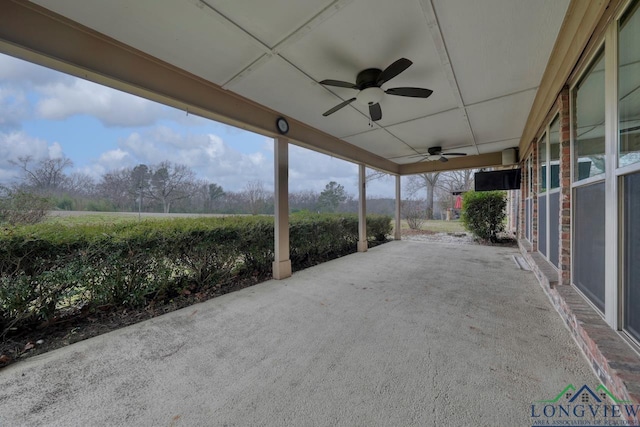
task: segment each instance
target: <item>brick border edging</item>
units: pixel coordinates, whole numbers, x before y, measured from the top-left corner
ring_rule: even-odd
[[[631,401],[635,404],[640,404],[640,357],[620,335],[608,325],[596,311],[584,299],[571,285],[562,285],[556,286],[558,278],[550,277],[544,271],[545,265],[539,265],[532,252],[527,250],[527,242],[518,241],[521,253],[530,265],[540,285],[565,323],[567,327],[594,371],[603,384],[619,399]],[[626,419],[633,425],[638,425],[640,420],[637,416]]]

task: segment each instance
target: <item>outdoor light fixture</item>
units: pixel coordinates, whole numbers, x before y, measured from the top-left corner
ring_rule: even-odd
[[[356,98],[357,102],[365,106],[376,104],[381,100],[385,92],[381,88],[377,87],[370,87],[362,90],[357,94]]]

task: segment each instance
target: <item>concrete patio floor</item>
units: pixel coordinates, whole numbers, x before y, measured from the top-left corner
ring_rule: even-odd
[[[531,403],[555,397],[568,384],[600,384],[531,272],[519,270],[511,257],[519,252],[512,248],[399,241],[372,248],[368,253],[351,255],[297,273],[290,279],[265,283],[11,365],[0,372],[0,425],[121,426],[357,426],[532,425]]]

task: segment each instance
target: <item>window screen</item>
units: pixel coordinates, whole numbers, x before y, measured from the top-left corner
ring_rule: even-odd
[[[623,270],[624,278],[624,317],[626,329],[637,339],[640,340],[640,173],[635,173],[624,177],[624,266]]]
[[[538,198],[538,251],[547,257],[547,245],[546,228],[547,224],[546,211],[546,206],[547,200],[546,196],[542,196]]]
[[[600,310],[604,311],[605,291],[605,185],[603,181],[597,183],[575,188],[574,193],[574,237],[573,260],[573,282]]]

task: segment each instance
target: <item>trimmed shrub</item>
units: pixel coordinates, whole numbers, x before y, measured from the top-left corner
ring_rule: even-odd
[[[49,210],[53,207],[53,203],[47,198],[20,190],[14,191],[0,185],[0,223],[4,222],[13,225],[35,224],[43,220],[47,215]]]
[[[113,224],[78,225],[46,224],[0,228],[0,335],[4,335],[12,325],[50,319],[61,309],[69,307],[93,308],[103,306],[143,307],[151,303],[162,303],[186,292],[197,292],[247,278],[265,279],[271,275],[274,256],[274,228],[273,217],[250,217],[159,219]],[[290,247],[292,267],[296,270],[354,252],[358,238],[357,215],[297,214],[290,218]],[[391,217],[374,215],[367,217],[367,235],[371,244],[383,243],[391,230]]]
[[[504,231],[504,222],[506,215],[506,193],[503,191],[493,191],[479,192],[469,191],[464,194],[462,217],[463,223],[466,229],[473,233],[477,238],[493,242],[497,242],[497,233]]]

